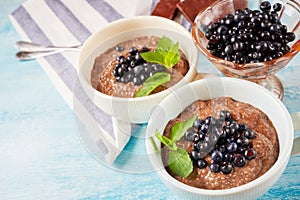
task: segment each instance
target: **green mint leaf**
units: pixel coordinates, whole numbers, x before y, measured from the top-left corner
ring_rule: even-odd
[[[157,72],[152,76],[148,78],[147,79],[139,90],[136,92],[135,97],[140,97],[149,95],[154,89],[163,84],[169,81],[170,81],[170,74],[165,72]]]
[[[193,126],[193,124],[197,117],[197,115],[194,115],[194,116],[190,118],[184,122],[179,122],[174,125],[171,130],[170,136],[170,140],[175,142],[179,140],[180,140],[180,138],[184,135],[187,130]]]
[[[171,140],[163,135],[160,134],[158,130],[156,130],[155,135],[156,136],[159,141],[160,139],[160,143],[161,141],[164,145],[169,146],[171,142]]]
[[[174,45],[174,42],[169,38],[165,36],[162,36],[162,37],[159,41],[157,45],[157,49],[155,50],[159,51],[163,51],[166,52],[171,51]]]
[[[168,50],[168,56],[165,57],[167,57],[169,61],[169,65],[172,66],[173,66],[179,62],[180,60],[179,45],[178,41],[176,44],[174,44],[170,50],[169,52]]]
[[[141,54],[140,54],[142,58],[148,62],[157,63],[163,65],[165,65],[165,58],[164,54],[162,54],[158,52],[146,52]]]
[[[193,165],[190,157],[188,153],[185,149],[181,148],[179,148],[175,151],[171,151],[169,154],[168,163],[168,165],[172,171],[174,173],[184,178],[190,175],[193,170]]]
[[[161,64],[165,66],[166,68],[171,69],[174,65],[178,63],[180,59],[179,46],[178,42],[176,43],[175,43],[169,38],[165,36],[163,36],[159,41],[157,45],[156,51],[152,52],[146,52],[141,54],[141,57],[148,62],[151,62]]]
[[[177,145],[172,141],[168,138],[163,135],[160,134],[158,130],[156,130],[155,134],[156,138],[170,149],[176,151],[177,149]]]
[[[165,57],[164,61],[164,65],[169,69],[173,67],[174,65],[178,63],[180,59],[180,55],[174,53],[168,52]]]
[[[193,124],[197,117],[197,115],[194,115],[194,116],[190,118],[183,122],[179,122],[174,125],[171,129],[170,136],[170,138],[168,138],[163,135],[162,135],[156,130],[155,136],[164,144],[171,150],[169,154],[168,161],[168,165],[172,172],[184,178],[188,176],[192,173],[193,169],[193,166],[192,161],[188,152],[183,148],[181,148],[177,147],[176,143],[184,134],[187,130],[193,126]]]
[[[172,52],[172,53],[180,55],[179,54],[179,43],[178,42],[176,43],[171,46],[169,51],[167,52]]]

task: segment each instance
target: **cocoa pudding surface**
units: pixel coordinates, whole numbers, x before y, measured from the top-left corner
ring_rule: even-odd
[[[226,189],[236,187],[247,183],[263,175],[267,170],[271,168],[278,158],[279,150],[278,140],[276,131],[270,119],[260,110],[249,104],[240,102],[228,97],[222,97],[205,101],[197,100],[188,107],[176,118],[169,121],[164,131],[164,136],[169,137],[171,129],[177,122],[186,120],[196,115],[201,119],[204,119],[209,116],[218,117],[220,111],[225,110],[229,111],[231,113],[231,117],[239,123],[246,123],[255,133],[255,138],[251,140],[251,146],[257,153],[255,158],[247,161],[244,167],[233,167],[231,173],[225,174],[221,172],[212,172],[208,166],[202,169],[197,168],[194,164],[192,173],[188,177],[184,178],[178,176],[171,171],[167,165],[168,156],[170,151],[162,145],[162,158],[167,171],[172,176],[179,181],[188,185],[199,188],[208,189]],[[186,149],[188,153],[192,153],[194,142],[186,141],[183,136],[176,144],[179,147]],[[206,159],[207,165],[213,163],[212,159],[208,156]]]
[[[126,57],[129,55],[128,51],[133,47],[140,49],[146,47],[152,51],[156,49],[157,44],[160,38],[155,36],[142,36],[118,44],[110,48],[103,53],[96,57],[91,74],[91,83],[94,88],[103,93],[112,96],[130,98],[134,97],[138,89],[142,87],[142,85],[136,85],[132,82],[126,83],[118,82],[113,74],[113,71],[115,67],[117,62],[116,60],[118,56],[122,55]],[[171,80],[168,82],[156,88],[151,94],[159,92],[174,85],[182,79],[184,75],[188,72],[189,68],[189,64],[184,54],[180,50],[180,60],[171,70]]]

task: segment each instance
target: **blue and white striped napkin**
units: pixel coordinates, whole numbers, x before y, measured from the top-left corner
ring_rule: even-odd
[[[157,0],[131,0],[129,1],[119,0],[27,0],[9,16],[15,28],[16,28],[23,40],[30,41],[41,44],[48,45],[69,46],[81,44],[94,32],[111,22],[124,17],[128,17],[138,15],[149,15],[156,4]],[[93,151],[102,155],[106,163],[112,164],[129,140],[130,136],[139,125],[126,123],[118,121],[107,115],[94,105],[84,91],[78,80],[76,67],[78,52],[65,52],[37,59],[40,64],[70,107],[85,126],[89,133],[89,138],[83,139],[84,144],[91,143],[98,147]]]

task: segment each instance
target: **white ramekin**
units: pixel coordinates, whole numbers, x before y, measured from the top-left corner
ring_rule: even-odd
[[[80,54],[78,62],[78,71],[80,81],[85,91],[95,104],[106,113],[120,120],[132,123],[144,123],[148,122],[149,117],[155,106],[161,102],[172,91],[192,81],[196,73],[196,68],[198,57],[198,51],[194,44],[190,33],[181,25],[171,20],[165,18],[154,16],[137,16],[135,17],[125,18],[111,23],[105,27],[90,36],[83,45]],[[91,72],[95,58],[106,50],[121,42],[141,36],[153,36],[160,36],[160,37],[164,35],[179,43],[179,47],[185,54],[189,63],[190,68],[186,75],[176,84],[168,89],[158,93],[144,97],[134,98],[127,98],[113,97],[102,93],[98,91],[91,86],[90,79]]]
[[[156,108],[150,118],[146,132],[146,147],[149,158],[154,168],[157,172],[160,178],[172,192],[185,199],[229,199],[233,200],[248,199],[255,199],[259,197],[263,194],[276,182],[283,172],[289,160],[294,142],[294,146],[293,153],[296,154],[300,153],[299,142],[300,137],[294,140],[294,129],[300,122],[300,113],[294,113],[291,117],[287,110],[281,101],[264,88],[254,83],[240,79],[232,78],[211,78],[195,81],[180,88],[164,99]],[[167,123],[174,118],[193,102],[197,100],[207,100],[218,97],[225,97],[231,97],[236,100],[247,103],[262,110],[270,119],[275,127],[278,135],[280,152],[276,163],[262,176],[244,185],[230,189],[220,190],[215,190],[201,189],[189,186],[178,181],[168,174],[163,165],[160,150],[161,144],[154,136],[156,128],[162,133]],[[294,121],[295,126],[292,125]]]

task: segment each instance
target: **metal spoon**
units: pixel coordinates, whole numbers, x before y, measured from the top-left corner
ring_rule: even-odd
[[[54,54],[59,53],[63,51],[76,51],[80,50],[81,45],[71,46],[67,47],[63,46],[47,46],[39,44],[23,41],[17,41],[14,47],[20,51],[16,54],[16,58],[20,60],[30,60],[38,58],[45,56]]]

